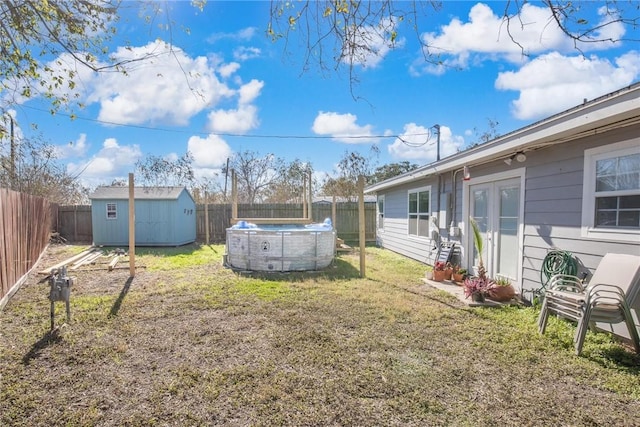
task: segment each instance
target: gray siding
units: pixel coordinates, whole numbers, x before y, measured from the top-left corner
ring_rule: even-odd
[[[476,178],[509,170],[513,167],[526,167],[525,178],[523,224],[523,254],[520,289],[526,294],[540,287],[540,271],[544,258],[549,250],[556,248],[569,251],[575,256],[582,272],[592,273],[606,252],[640,254],[640,244],[636,242],[603,241],[581,237],[584,150],[625,140],[640,134],[640,125],[635,125],[602,133],[563,144],[550,146],[527,153],[527,160],[524,164],[508,166],[500,160],[472,167],[471,183]],[[410,184],[405,184],[379,193],[385,195],[385,226],[383,231],[379,231],[378,240],[381,246],[409,257],[424,262],[428,259],[430,249],[428,241],[407,237],[407,190],[428,185],[432,187],[431,212],[438,214],[438,177],[430,177]],[[466,243],[465,228],[467,221],[463,217],[463,185],[460,173],[456,177],[456,188],[453,192],[451,172],[441,175],[442,192],[456,195],[448,209],[455,207],[454,223],[462,225],[460,238],[449,237],[447,224],[440,224],[440,232],[443,239]],[[469,253],[469,248],[463,248],[463,253]]]
[[[431,192],[430,207],[433,215],[437,215],[438,202],[437,199],[437,178],[428,180],[420,180],[413,183],[397,187],[388,192],[382,193],[385,197],[385,209],[384,230],[378,230],[378,242],[380,246],[421,262],[426,262],[431,254],[432,248],[432,243],[431,239],[422,237],[409,236],[408,231],[408,191],[411,190],[431,186]]]
[[[578,261],[580,272],[592,273],[605,253],[619,253],[640,254],[640,245],[636,242],[603,241],[582,237],[581,233],[584,151],[591,148],[615,143],[640,134],[640,127],[636,125],[580,139],[527,154],[526,186],[525,193],[523,289],[528,290],[540,288],[540,270],[545,256],[550,249],[555,248],[570,251]]]

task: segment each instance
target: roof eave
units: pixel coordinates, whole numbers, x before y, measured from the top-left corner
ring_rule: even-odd
[[[485,143],[406,173],[372,185],[365,188],[364,193],[372,193],[407,183],[422,178],[460,169],[464,167],[508,157],[516,152],[529,150],[535,147],[565,143],[589,132],[597,133],[602,128],[631,120],[640,120],[640,84],[636,84],[622,90],[599,98],[550,117]]]

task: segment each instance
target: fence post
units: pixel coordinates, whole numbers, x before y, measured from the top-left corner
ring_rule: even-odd
[[[366,236],[365,235],[365,220],[364,197],[364,176],[359,175],[358,180],[358,194],[359,202],[358,206],[359,220],[359,232],[360,254],[360,277],[364,278],[366,276],[365,259]]]

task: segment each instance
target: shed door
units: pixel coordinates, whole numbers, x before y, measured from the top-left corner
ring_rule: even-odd
[[[470,216],[476,220],[484,240],[484,246],[482,256],[488,276],[493,277],[499,275],[508,277],[514,282],[519,282],[519,249],[521,216],[520,205],[521,184],[519,178],[498,181],[470,186]],[[469,246],[474,248],[474,265],[477,265],[478,259],[473,242],[471,227],[468,233],[471,238]]]

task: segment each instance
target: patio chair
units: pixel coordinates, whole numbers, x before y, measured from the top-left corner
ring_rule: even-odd
[[[544,333],[550,312],[578,323],[574,338],[575,351],[577,355],[581,353],[587,329],[595,326],[596,322],[616,324],[624,321],[628,329],[630,337],[636,351],[640,354],[640,338],[631,311],[629,303],[635,301],[637,295],[640,290],[640,256],[608,253],[602,259],[586,287],[579,278],[569,275],[556,275],[551,278],[546,291],[538,321],[539,332]]]

